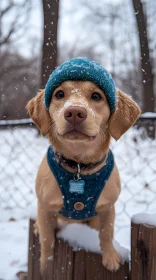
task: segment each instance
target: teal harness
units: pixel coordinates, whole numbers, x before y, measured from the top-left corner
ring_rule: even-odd
[[[62,209],[60,210],[60,214],[68,218],[75,220],[83,220],[91,218],[97,214],[95,210],[97,201],[109,178],[114,167],[114,158],[111,150],[109,151],[106,163],[98,172],[90,175],[81,175],[79,179],[77,180],[74,173],[68,171],[61,167],[55,158],[55,155],[53,151],[51,146],[50,146],[47,153],[47,158],[49,166],[55,177],[62,194],[64,204]]]

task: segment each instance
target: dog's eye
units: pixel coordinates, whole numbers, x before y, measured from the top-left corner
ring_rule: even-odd
[[[64,92],[62,91],[58,91],[55,95],[56,98],[59,99],[65,98],[64,97]]]
[[[100,94],[95,92],[96,93],[92,93],[91,99],[93,99],[95,101],[99,101],[101,98]]]

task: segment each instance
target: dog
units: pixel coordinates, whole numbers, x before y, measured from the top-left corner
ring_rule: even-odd
[[[52,259],[55,241],[55,230],[57,227],[58,220],[68,223],[87,223],[90,227],[99,230],[100,243],[102,254],[102,263],[109,271],[118,270],[121,263],[121,257],[112,245],[114,226],[115,212],[114,205],[117,200],[120,193],[120,179],[117,167],[115,166],[113,155],[109,149],[111,136],[117,140],[135,123],[141,112],[140,108],[130,97],[114,87],[114,82],[108,72],[97,63],[84,58],[75,58],[59,66],[52,74],[49,79],[45,89],[40,91],[27,105],[27,109],[31,117],[40,130],[42,135],[48,137],[51,145],[39,168],[36,180],[36,192],[38,200],[38,206],[37,225],[39,233],[41,248],[41,257],[40,261],[41,271],[43,272],[47,265],[48,259]]]

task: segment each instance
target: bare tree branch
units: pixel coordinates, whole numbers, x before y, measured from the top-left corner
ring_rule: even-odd
[[[1,34],[2,39],[0,41],[0,46],[6,45],[11,43],[13,39],[12,40],[12,36],[17,37],[15,38],[19,37],[18,31],[19,32],[22,28],[22,32],[23,34],[23,29],[27,23],[28,15],[30,13],[31,5],[31,1],[29,0],[25,0],[20,4],[18,4],[12,1],[10,3],[2,12],[1,10],[1,24],[3,24],[3,19],[5,19],[5,17],[6,13],[16,8],[16,12],[13,20],[9,27],[9,29],[7,33],[2,36]],[[23,20],[21,23],[22,16],[24,14]]]
[[[0,21],[4,15],[9,11],[10,11],[10,8],[11,10],[14,5],[12,1],[11,1],[9,5],[4,9],[1,11],[0,12]]]

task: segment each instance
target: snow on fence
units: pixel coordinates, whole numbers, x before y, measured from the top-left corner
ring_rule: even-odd
[[[146,131],[143,127],[148,127],[148,131],[155,131],[156,123],[156,116],[148,113],[148,115],[143,116],[138,120],[136,125],[125,134],[118,142],[112,141],[111,147],[114,153],[116,162],[119,169],[122,183],[122,191],[116,205],[116,229],[128,226],[130,223],[130,218],[132,215],[142,211],[152,213],[154,212],[156,208],[155,204],[156,194],[155,182],[156,178],[156,139],[148,138]],[[27,215],[25,210],[27,206],[31,205],[35,198],[35,179],[38,167],[46,151],[49,144],[47,139],[40,136],[38,131],[30,119],[17,121],[0,121],[0,208],[5,211],[11,211],[12,215],[15,219],[18,214],[19,216],[19,210],[23,212],[23,216]]]
[[[30,219],[29,246],[28,269],[28,274],[25,279],[30,280],[104,280],[122,280],[126,279],[133,280],[156,280],[156,245],[155,241],[156,237],[156,215],[142,214],[133,216],[131,227],[131,262],[127,259],[117,272],[111,272],[102,266],[102,262],[101,253],[98,254],[83,250],[81,247],[77,251],[73,251],[73,248],[69,245],[72,233],[70,233],[69,241],[66,235],[67,242],[56,238],[54,253],[54,258],[49,260],[47,267],[42,276],[40,274],[39,262],[40,254],[40,249],[39,238],[34,233],[34,221]],[[92,235],[87,239],[91,238],[93,243],[96,242]],[[119,248],[119,253],[123,255],[123,249]],[[83,235],[83,230],[82,228],[78,235]],[[63,238],[64,233],[62,233],[62,238]]]

